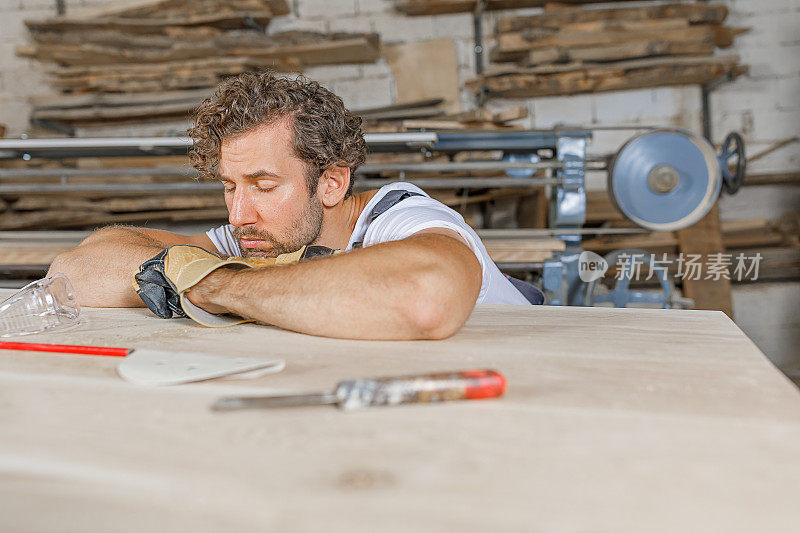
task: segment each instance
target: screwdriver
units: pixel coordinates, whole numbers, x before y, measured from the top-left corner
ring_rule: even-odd
[[[506,378],[494,370],[480,369],[463,371],[379,378],[350,380],[339,382],[333,391],[282,396],[242,397],[221,397],[211,408],[215,410],[230,410],[248,408],[267,408],[321,405],[335,405],[341,409],[348,410],[379,406],[390,406],[409,403],[427,403],[471,399],[495,398],[503,395],[506,388]]]

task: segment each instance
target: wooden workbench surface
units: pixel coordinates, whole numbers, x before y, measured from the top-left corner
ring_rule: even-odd
[[[82,325],[66,333],[31,336],[20,340],[169,349],[286,359],[284,372],[250,381],[218,381],[164,388],[145,388],[122,381],[115,373],[117,358],[0,351],[0,531],[104,531],[365,531],[710,532],[797,531],[800,526],[800,394],[726,316],[718,312],[539,307],[479,306],[459,333],[445,341],[373,342],[324,339],[251,324],[215,331],[184,320],[159,320],[145,310],[84,310]],[[510,388],[503,399],[377,409],[347,413],[326,407],[217,413],[208,409],[215,398],[225,394],[325,389],[346,378],[472,368],[491,367],[506,373]]]

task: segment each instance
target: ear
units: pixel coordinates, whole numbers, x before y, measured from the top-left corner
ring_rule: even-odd
[[[350,184],[351,176],[349,167],[333,166],[324,171],[319,180],[318,185],[318,193],[321,201],[325,207],[333,207],[338,204],[344,199]]]

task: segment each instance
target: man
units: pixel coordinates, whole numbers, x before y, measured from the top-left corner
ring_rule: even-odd
[[[217,268],[184,294],[191,303],[213,314],[230,314],[308,334],[359,339],[443,339],[458,331],[477,302],[523,304],[528,302],[497,269],[474,231],[465,223],[462,217],[409,183],[396,183],[368,192],[352,195],[353,172],[365,159],[366,148],[359,118],[346,111],[341,99],[312,80],[283,78],[269,73],[247,73],[227,80],[196,110],[191,160],[203,176],[222,181],[230,224],[200,235],[186,236],[160,230],[123,227],[107,227],[94,232],[75,249],[56,257],[49,272],[64,272],[72,281],[82,306],[123,307],[143,306],[131,282],[140,265],[171,245],[193,244],[224,256],[274,257],[312,244],[349,252],[296,264],[242,270]]]

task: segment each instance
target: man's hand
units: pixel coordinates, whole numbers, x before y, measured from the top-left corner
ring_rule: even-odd
[[[191,303],[211,313],[216,314],[230,313],[233,311],[221,305],[214,303],[213,295],[222,290],[227,284],[234,272],[226,269],[221,269],[211,273],[207,276],[199,283],[187,291],[186,296]]]
[[[219,307],[210,304],[211,311],[198,306],[184,294],[219,269],[236,270],[286,265],[335,254],[340,251],[320,246],[305,246],[292,253],[279,255],[274,258],[255,257],[247,258],[234,257],[223,259],[218,255],[198,246],[188,245],[173,245],[142,264],[139,271],[135,276],[136,292],[152,311],[161,318],[188,317],[206,326],[215,327],[233,325],[246,321],[238,318],[215,316]]]
[[[218,255],[198,246],[188,245],[173,245],[142,264],[139,271],[134,277],[137,293],[149,308],[160,318],[188,317],[206,326],[222,326],[238,324],[246,320],[229,317],[219,317],[186,301],[184,293],[218,269],[237,269],[256,268],[276,263],[276,259],[258,258],[231,258],[223,259]]]

